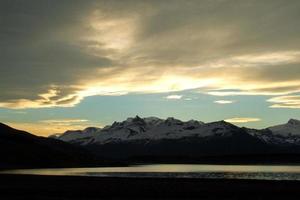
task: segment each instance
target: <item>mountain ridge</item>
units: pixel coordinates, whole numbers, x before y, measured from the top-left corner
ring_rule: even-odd
[[[161,119],[153,117],[147,118],[142,118],[138,117],[128,118],[121,122],[116,122],[103,128],[89,127],[83,130],[69,131],[62,135],[57,135],[46,138],[33,135],[25,131],[14,129],[4,124],[0,124],[0,157],[1,159],[0,168],[41,167],[100,166],[101,165],[138,163],[149,162],[153,163],[158,162],[185,163],[300,163],[300,137],[296,134],[274,134],[270,128],[260,130],[239,127],[223,120],[215,122],[205,123],[194,120],[184,121],[173,118]],[[291,121],[281,126],[285,126],[297,128],[299,124],[294,121]]]
[[[300,145],[300,121],[295,119],[291,119],[285,124],[268,127],[264,129],[252,129],[245,127],[239,127],[223,120],[214,122],[205,123],[201,121],[193,120],[183,121],[170,117],[164,120],[156,117],[149,117],[141,118],[138,116],[134,117],[130,117],[121,122],[115,122],[111,125],[108,125],[103,128],[88,127],[82,131],[79,130],[75,131],[67,131],[56,138],[67,142],[71,142],[80,139],[85,139],[85,144],[92,142],[105,143],[106,140],[118,139],[122,140],[139,139],[170,139],[197,135],[200,137],[204,137],[212,135],[221,135],[225,133],[227,129],[232,129],[236,128],[240,129],[244,129],[251,135],[257,137],[263,141],[267,142],[272,140],[267,138],[272,136],[277,138],[282,138],[282,142],[291,143],[287,138],[294,138],[293,140],[294,144]],[[87,138],[93,138],[93,141],[87,141]],[[89,129],[93,131],[86,131]],[[225,132],[221,133],[223,129]]]
[[[295,134],[275,133],[272,131],[272,127],[259,130],[243,127],[239,127],[223,120],[214,122],[206,123],[194,120],[183,121],[173,118],[161,119],[153,117],[147,118],[136,117],[127,119],[121,122],[116,122],[94,132],[87,133],[83,131],[69,132],[58,137],[58,139],[77,145],[85,147],[96,153],[97,155],[111,157],[115,159],[128,159],[134,157],[177,157],[198,159],[199,157],[212,156],[244,155],[259,154],[300,154],[300,135]],[[280,126],[292,126],[296,130],[300,130],[300,126],[292,121],[287,122],[289,123]]]

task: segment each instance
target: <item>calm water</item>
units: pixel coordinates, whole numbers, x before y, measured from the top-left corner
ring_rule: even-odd
[[[32,169],[10,170],[0,172],[0,173],[21,174],[48,175],[87,176],[110,177],[170,177],[193,178],[205,178],[236,179],[253,179],[276,180],[300,180],[300,166],[276,165],[212,165],[190,164],[153,164],[149,165],[137,165],[125,167],[108,167],[86,168],[69,168],[47,169]]]

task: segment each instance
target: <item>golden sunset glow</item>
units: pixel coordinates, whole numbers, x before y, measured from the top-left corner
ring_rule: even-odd
[[[259,121],[262,119],[256,118],[230,118],[232,119],[227,119],[224,121],[231,123],[240,123],[255,122]]]

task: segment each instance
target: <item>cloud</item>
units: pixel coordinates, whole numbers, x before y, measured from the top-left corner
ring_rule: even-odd
[[[231,123],[243,123],[254,122],[261,121],[261,119],[257,118],[229,118],[231,119],[227,119],[224,121]]]
[[[193,100],[193,98],[184,98],[184,100],[189,101]]]
[[[71,118],[69,119],[51,119],[43,120],[35,122],[17,122],[5,121],[4,123],[8,124],[8,125],[18,129],[27,131],[36,135],[45,136],[52,135],[50,134],[62,133],[68,130],[82,130],[86,128],[87,127],[94,126],[99,127],[99,125],[97,125],[89,120],[85,119],[79,119]]]
[[[214,101],[214,103],[221,104],[231,104],[235,102],[236,101],[228,100],[218,100]]]
[[[182,98],[182,95],[171,95],[164,97],[167,99],[173,100],[177,100]]]
[[[25,111],[10,111],[10,113],[17,114],[26,115],[28,113]]]
[[[62,133],[68,130],[82,130],[91,125],[85,124],[68,125],[66,124],[55,124],[47,125],[44,123],[39,123],[33,122],[35,123],[17,122],[8,122],[10,121],[6,122],[5,123],[12,127],[20,130],[24,130],[33,134],[41,136],[45,136],[45,137],[49,135],[58,133]]]
[[[49,120],[43,120],[39,122],[48,124],[63,125],[69,125],[80,124],[84,123],[89,122],[89,120],[83,119],[53,119],[55,120],[51,119]]]
[[[300,109],[300,96],[298,95],[295,95],[291,96],[280,96],[271,98],[266,101],[273,103],[270,107],[273,108],[289,108]]]
[[[77,105],[87,96],[100,95],[122,95],[130,93],[147,93],[172,92],[195,89],[202,93],[221,96],[236,95],[291,95],[300,91],[300,42],[299,38],[300,30],[298,24],[300,4],[299,0],[290,0],[288,4],[283,0],[277,0],[238,2],[230,0],[176,1],[75,1],[52,2],[28,1],[24,2],[10,1],[1,1],[0,24],[0,65],[0,107],[19,109],[49,107],[69,107]],[[273,10],[281,10],[274,14]]]

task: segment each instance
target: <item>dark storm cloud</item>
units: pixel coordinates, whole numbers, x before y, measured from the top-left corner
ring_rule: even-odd
[[[112,61],[108,58],[91,55],[81,49],[76,42],[76,35],[89,30],[84,25],[84,17],[92,5],[92,1],[1,1],[0,26],[0,43],[2,47],[0,50],[0,57],[1,63],[0,70],[1,78],[0,80],[1,94],[0,100],[4,101],[16,99],[28,99],[35,100],[39,94],[47,91],[51,85],[56,85],[60,90],[65,92],[62,96],[72,92],[72,86],[67,89],[60,88],[72,84],[82,77],[88,78],[92,71],[99,67],[110,66]]]
[[[246,1],[224,0],[197,0],[183,1],[179,0],[153,1],[67,1],[33,0],[23,1],[5,0],[0,2],[0,87],[1,91],[0,107],[31,107],[31,102],[36,107],[47,105],[52,106],[73,105],[88,95],[135,92],[157,92],[172,90],[190,89],[208,80],[220,79],[205,86],[218,89],[234,89],[268,94],[291,93],[299,91],[300,78],[300,28],[299,20],[300,0],[256,0]]]
[[[187,1],[183,4],[182,1],[165,1],[157,6],[153,15],[149,15],[141,20],[141,27],[137,39],[143,43],[137,43],[137,51],[144,55],[143,60],[146,56],[153,61],[176,64],[180,63],[184,65],[190,64],[194,65],[204,61],[236,55],[248,54],[272,51],[284,51],[294,49],[299,49],[300,39],[298,36],[300,32],[299,21],[298,23],[300,3],[299,1],[273,1],[199,1]]]

